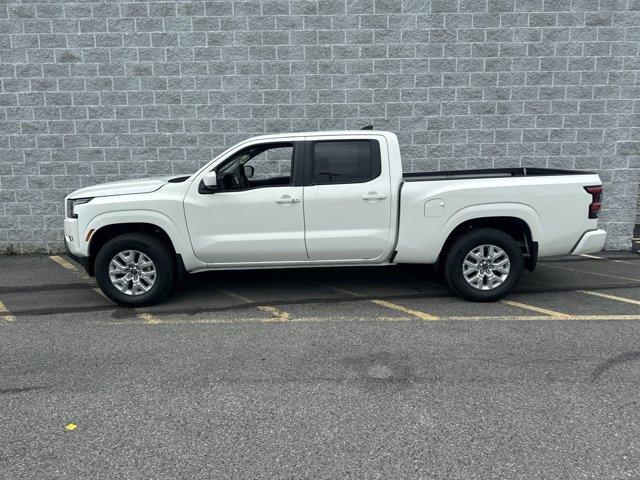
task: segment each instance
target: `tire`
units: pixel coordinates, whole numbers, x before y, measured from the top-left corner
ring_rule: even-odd
[[[95,263],[95,278],[104,295],[119,305],[130,307],[139,307],[153,305],[159,303],[171,290],[176,277],[175,256],[169,246],[155,235],[144,233],[131,233],[118,236],[108,241],[100,250],[96,256]],[[143,267],[136,269],[146,271],[131,279],[138,279],[138,285],[134,286],[134,282],[125,280],[119,284],[122,290],[117,287],[112,281],[110,273],[110,265],[115,256],[122,252],[133,252],[130,257],[124,256],[117,259],[118,264],[124,264],[123,257],[136,259]],[[155,267],[155,275],[149,274],[147,279],[148,270]],[[151,261],[152,265],[145,261],[143,255]],[[116,276],[124,275],[119,271]],[[130,264],[135,267],[135,263]]]
[[[518,283],[524,268],[524,259],[518,243],[510,236],[499,230],[488,228],[481,228],[465,233],[455,240],[448,250],[444,265],[445,277],[450,287],[459,295],[468,300],[479,302],[489,302],[499,300],[511,292]],[[494,258],[494,263],[485,259],[491,254]],[[466,256],[470,254],[469,261],[465,263]],[[508,257],[505,264],[505,256]],[[491,251],[490,246],[494,247]]]

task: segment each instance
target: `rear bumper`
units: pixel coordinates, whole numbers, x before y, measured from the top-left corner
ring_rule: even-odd
[[[573,255],[595,253],[601,251],[604,246],[606,238],[606,231],[600,229],[591,231],[585,233],[581,238],[571,253]]]

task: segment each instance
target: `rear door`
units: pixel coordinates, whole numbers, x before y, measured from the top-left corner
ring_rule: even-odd
[[[391,221],[391,193],[389,167],[386,151],[384,138],[360,138],[344,139],[339,137],[329,138],[320,136],[307,138],[306,146],[304,195],[305,239],[309,260],[368,260],[375,259],[382,255],[390,239]]]

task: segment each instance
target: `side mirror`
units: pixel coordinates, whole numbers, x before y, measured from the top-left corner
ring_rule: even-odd
[[[246,164],[243,168],[244,170],[244,174],[246,178],[250,178],[254,175],[255,169],[253,166],[246,166]]]
[[[217,187],[217,175],[215,171],[212,171],[205,174],[202,180],[205,187],[209,189],[216,189]]]

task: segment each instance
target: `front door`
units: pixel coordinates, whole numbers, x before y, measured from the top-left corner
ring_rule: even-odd
[[[305,237],[309,260],[348,260],[377,259],[384,251],[389,242],[391,227],[391,197],[389,164],[381,161],[380,141],[374,139],[334,140],[316,140],[312,138],[308,141],[305,170],[304,205],[306,232]]]
[[[211,264],[233,264],[271,262],[291,262],[308,260],[304,241],[303,186],[293,186],[292,173],[296,153],[299,149],[294,142],[253,144],[233,154],[215,168],[218,180],[218,189],[208,192],[199,180],[194,181],[184,201],[185,213],[194,252],[201,261]]]

